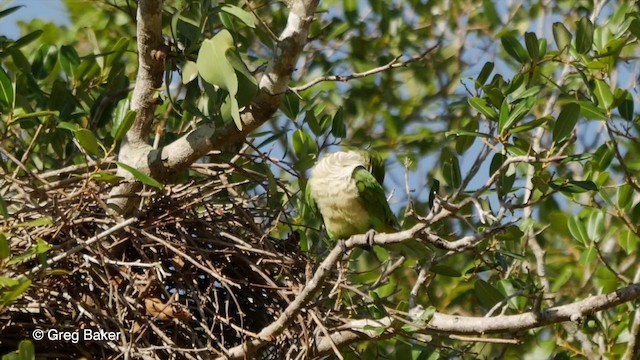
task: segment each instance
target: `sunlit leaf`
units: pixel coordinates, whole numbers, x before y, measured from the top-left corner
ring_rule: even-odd
[[[120,162],[116,162],[117,165],[133,175],[133,177],[144,184],[160,189],[163,189],[164,185],[159,182],[151,177],[132,167],[126,164]]]
[[[574,239],[578,240],[581,244],[586,245],[590,243],[586,227],[583,221],[579,218],[574,216],[575,217],[569,217],[567,224],[570,232]]]
[[[98,144],[98,141],[93,132],[87,129],[82,128],[75,131],[75,136],[82,148],[92,155],[98,156],[102,156],[102,153]]]
[[[196,63],[192,61],[186,61],[183,67],[182,72],[182,84],[186,84],[192,81],[197,78],[198,74],[198,68]]]
[[[221,10],[231,15],[232,15],[240,20],[246,25],[252,28],[255,28],[256,24],[255,18],[253,14],[242,9],[242,8],[232,5],[227,4],[222,6]]]
[[[202,45],[198,54],[197,63],[197,68],[199,73],[206,82],[219,87],[227,91],[229,95],[227,99],[231,115],[237,127],[241,130],[243,126],[239,113],[239,106],[236,97],[238,90],[238,79],[233,67],[227,57],[226,52],[235,50],[235,45],[231,33],[225,29],[215,35],[213,38],[203,41]]]
[[[598,106],[604,110],[609,110],[613,102],[613,95],[609,86],[604,80],[596,79],[595,82],[595,87],[594,91],[595,95],[598,100]]]
[[[468,99],[468,103],[475,109],[488,118],[493,120],[497,120],[498,115],[496,111],[488,105],[487,101],[482,98],[474,97]]]
[[[554,23],[552,28],[555,41],[559,51],[563,51],[570,46],[572,38],[571,34],[564,24],[560,22]]]

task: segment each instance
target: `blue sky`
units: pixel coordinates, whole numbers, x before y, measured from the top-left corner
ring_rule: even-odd
[[[18,21],[29,21],[34,18],[39,18],[47,21],[51,21],[60,24],[65,24],[69,23],[65,5],[59,0],[0,0],[0,11],[15,6],[23,6],[22,8],[8,16],[0,19],[0,34],[11,38],[16,39],[20,37],[20,33],[17,24]]]

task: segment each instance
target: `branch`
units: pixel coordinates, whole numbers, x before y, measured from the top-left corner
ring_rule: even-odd
[[[371,242],[367,234],[359,234],[351,237],[347,240],[340,240],[316,270],[313,276],[301,290],[294,300],[285,309],[275,321],[264,328],[258,333],[258,338],[248,341],[229,350],[227,354],[228,358],[235,359],[250,358],[254,356],[259,349],[265,346],[283,332],[302,310],[308,304],[313,300],[324,285],[324,279],[329,275],[346,252],[356,247],[370,246]],[[411,240],[418,236],[438,247],[453,251],[461,251],[473,246],[487,237],[505,228],[507,225],[495,226],[472,236],[467,236],[455,241],[450,242],[431,233],[426,229],[427,225],[422,223],[414,226],[409,230],[388,234],[383,233],[374,235],[373,245],[388,245]]]
[[[295,93],[306,90],[319,83],[329,81],[346,82],[354,79],[363,78],[369,76],[392,69],[401,67],[405,67],[412,63],[424,59],[428,54],[439,46],[438,44],[423,52],[423,53],[417,56],[401,62],[398,61],[403,55],[398,56],[385,65],[368,70],[363,72],[350,74],[351,75],[335,75],[319,77],[303,85],[291,88],[291,91]]]
[[[248,134],[268,120],[278,109],[286,93],[291,77],[300,54],[307,41],[308,32],[319,0],[293,0],[286,27],[279,38],[280,42],[268,69],[261,79],[258,93],[250,105],[241,113],[242,129],[238,129],[235,124],[231,122],[216,130],[213,124],[204,124],[162,149],[162,156],[163,164],[169,173],[175,173],[185,168],[212,150],[219,150],[242,142]]]
[[[161,52],[163,46],[162,29],[162,0],[139,0],[137,11],[137,38],[138,60],[139,65],[131,102],[131,109],[136,111],[136,119],[124,137],[118,155],[118,160],[147,174],[151,174],[151,169],[161,168],[151,165],[157,162],[157,156],[151,156],[152,147],[147,143],[157,104],[157,90],[162,86],[162,77],[164,70],[163,58],[157,55]],[[112,189],[109,204],[122,214],[128,214],[138,201],[138,197],[120,197],[116,195],[132,194],[140,190],[141,184],[134,181],[132,174],[125,170],[119,168],[117,174],[129,180],[120,184]]]
[[[578,322],[585,316],[640,298],[640,284],[636,283],[627,287],[619,289],[611,293],[593,296],[570,304],[549,308],[540,312],[531,312],[515,315],[502,315],[488,318],[484,317],[470,317],[435,313],[426,326],[422,327],[422,331],[439,335],[481,335],[495,333],[508,333],[517,332],[552,324],[569,321]],[[340,327],[342,330],[332,333],[329,338],[320,336],[316,342],[315,355],[327,354],[332,351],[330,343],[332,342],[338,347],[342,347],[351,343],[362,340],[380,339],[379,333],[369,327],[390,327],[394,319],[387,317],[374,320],[366,319],[353,321]],[[380,336],[389,336],[387,331]]]

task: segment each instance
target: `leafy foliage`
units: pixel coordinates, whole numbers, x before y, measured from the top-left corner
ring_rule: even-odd
[[[321,319],[304,323],[339,328],[345,319],[378,319],[409,314],[414,303],[429,308],[411,324],[394,325],[394,337],[385,326],[367,326],[383,339],[342,348],[345,358],[445,358],[455,356],[560,358],[574,356],[617,358],[625,353],[629,339],[635,337],[631,303],[597,313],[575,326],[552,325],[544,329],[498,335],[515,344],[486,343],[443,336],[424,330],[435,312],[475,316],[519,313],[560,304],[637,283],[640,210],[638,96],[635,87],[640,19],[638,4],[625,1],[568,2],[526,1],[512,7],[488,0],[442,2],[322,0],[280,111],[247,139],[246,144],[206,158],[172,180],[180,185],[203,181],[214,174],[228,183],[212,196],[244,214],[255,214],[250,236],[267,238],[282,247],[291,239],[313,269],[328,252],[319,220],[302,197],[308,171],[320,155],[341,145],[373,149],[387,157],[387,190],[392,190],[391,205],[406,229],[425,220],[433,209],[449,209],[452,213],[429,224],[430,230],[450,242],[479,233],[496,224],[505,224],[504,231],[456,254],[416,240],[404,246],[354,250],[339,269],[340,275],[312,305]],[[59,187],[71,195],[74,185],[96,198],[120,179],[112,172],[119,165],[160,195],[170,191],[157,180],[113,159],[138,113],[129,109],[137,66],[134,1],[90,2],[66,0],[72,24],[60,26],[37,19],[22,24],[19,39],[0,38],[0,210],[4,222],[0,236],[0,313],[26,305],[23,295],[35,296],[43,279],[15,277],[15,266],[43,264],[53,251],[38,232],[53,234],[62,217],[47,213],[50,223],[21,222],[28,201],[53,207],[52,190]],[[163,10],[163,32],[169,52],[165,60],[165,85],[159,92],[162,102],[157,108],[152,141],[160,148],[203,124],[242,126],[240,115],[252,104],[262,74],[279,50],[277,37],[285,27],[289,10],[283,1],[166,1]],[[292,290],[304,285],[269,270],[270,287]],[[207,219],[217,218],[211,206],[190,208]],[[15,7],[0,10],[0,18],[21,10]],[[198,340],[211,345],[211,337],[202,330]],[[244,337],[229,332],[230,346]],[[223,162],[230,170],[210,171]],[[269,308],[269,317],[282,309]]]

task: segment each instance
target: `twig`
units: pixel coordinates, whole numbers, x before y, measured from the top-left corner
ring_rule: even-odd
[[[303,85],[290,88],[291,91],[296,93],[299,92],[304,91],[319,83],[328,81],[345,82],[355,79],[367,77],[382,72],[401,67],[405,67],[412,63],[422,60],[432,51],[441,45],[439,43],[434,46],[426,50],[419,55],[400,62],[398,60],[404,56],[402,55],[397,56],[386,64],[363,72],[354,73],[347,75],[332,75],[319,77]]]

